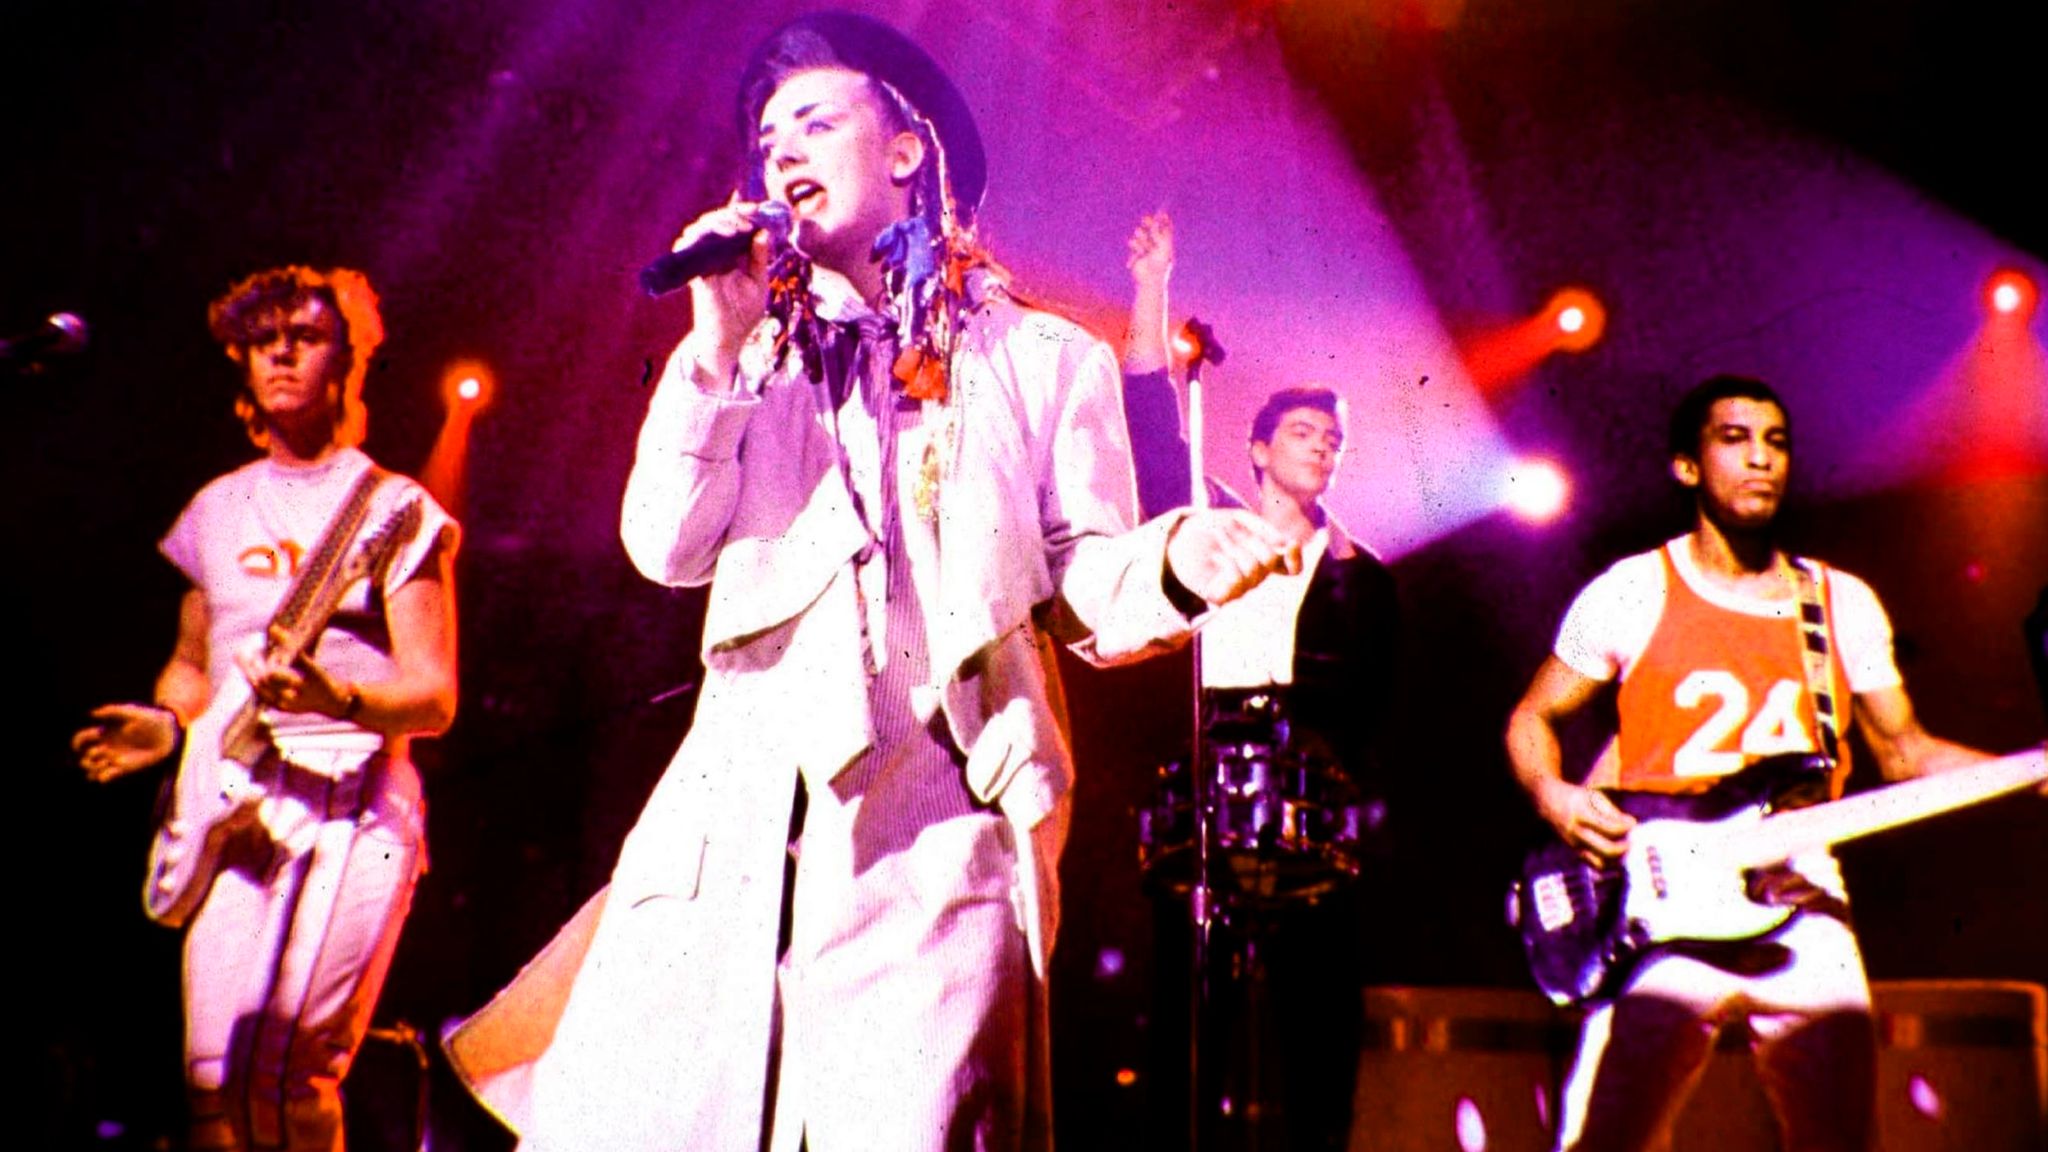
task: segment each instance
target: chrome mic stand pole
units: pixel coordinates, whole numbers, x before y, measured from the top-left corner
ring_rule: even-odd
[[[1193,932],[1189,1048],[1190,1148],[1198,1151],[1205,1146],[1204,1135],[1212,1121],[1204,1095],[1203,1032],[1208,1014],[1211,936],[1217,912],[1212,873],[1211,829],[1214,800],[1206,760],[1201,634],[1198,630],[1190,640],[1192,712],[1189,764],[1196,853],[1189,898]],[[1182,334],[1194,346],[1186,370],[1191,509],[1207,509],[1210,505],[1203,451],[1204,424],[1200,371],[1212,348],[1207,328],[1190,318]]]

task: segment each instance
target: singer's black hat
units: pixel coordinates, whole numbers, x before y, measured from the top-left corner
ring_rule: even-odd
[[[761,196],[762,172],[754,153],[760,112],[782,80],[795,72],[818,67],[842,67],[868,75],[890,86],[930,123],[937,136],[954,206],[964,221],[972,221],[986,188],[986,156],[974,117],[961,93],[931,56],[892,25],[852,12],[827,11],[800,16],[763,40],[742,74],[738,96],[740,144],[745,161],[749,196]]]

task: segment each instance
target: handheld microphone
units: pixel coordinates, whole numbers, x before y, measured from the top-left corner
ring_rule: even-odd
[[[88,327],[83,319],[71,312],[58,312],[48,317],[42,327],[33,332],[0,340],[0,365],[30,365],[52,356],[72,354],[83,349],[88,342]]]
[[[660,296],[676,290],[704,275],[727,271],[736,266],[750,250],[755,233],[766,228],[778,244],[786,242],[793,220],[789,206],[773,200],[760,204],[754,211],[754,227],[746,232],[731,234],[710,233],[677,250],[665,254],[646,265],[639,274],[639,285],[648,296]]]

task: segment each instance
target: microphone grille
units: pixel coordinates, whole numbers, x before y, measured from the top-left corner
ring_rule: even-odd
[[[86,322],[76,314],[68,312],[58,312],[48,317],[47,324],[61,333],[59,351],[75,351],[83,348],[87,343],[89,332]]]
[[[780,242],[786,240],[793,224],[793,214],[789,206],[779,201],[769,200],[759,205],[754,212],[755,221],[759,226],[768,230],[773,238]]]

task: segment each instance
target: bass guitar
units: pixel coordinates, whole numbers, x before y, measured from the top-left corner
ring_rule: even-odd
[[[1877,788],[1830,802],[1791,806],[1817,787],[1824,788],[1830,762],[1819,755],[1794,754],[1763,759],[1700,794],[1682,796],[1610,790],[1606,794],[1637,820],[1620,859],[1596,868],[1558,839],[1529,852],[1510,892],[1508,920],[1519,931],[1532,975],[1541,990],[1558,1005],[1575,1005],[1613,995],[1646,952],[1677,941],[1741,941],[1763,936],[1788,920],[1795,909],[1751,899],[1748,873],[1808,852],[1975,804],[2048,780],[2048,754],[2038,747],[1960,769]]]
[[[250,773],[274,747],[247,679],[234,675],[187,730],[184,750],[151,844],[142,903],[149,918],[168,927],[182,927],[198,909],[210,887],[223,846],[234,833],[253,822],[264,793]],[[295,580],[267,629],[266,653],[297,661],[312,648],[350,587],[359,579],[380,583],[399,550],[418,532],[423,516],[418,500],[407,501],[357,547],[350,549],[367,507],[367,490],[350,502]]]

